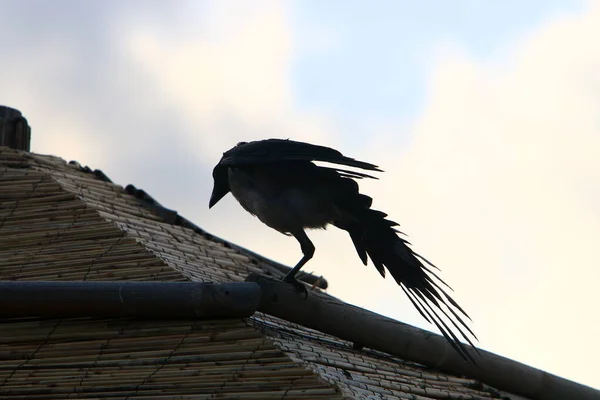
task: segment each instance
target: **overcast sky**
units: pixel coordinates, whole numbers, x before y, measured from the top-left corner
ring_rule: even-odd
[[[3,39],[0,69],[0,103],[22,109],[33,128],[32,149],[101,169],[118,184],[133,183],[209,232],[291,266],[301,257],[297,242],[266,227],[243,211],[230,195],[209,212],[207,206],[212,184],[211,171],[223,152],[240,141],[273,137],[290,138],[334,146],[349,156],[376,163],[386,171],[379,181],[361,183],[362,190],[376,198],[374,205],[402,224],[416,250],[441,267],[443,277],[455,290],[455,299],[470,313],[482,348],[600,389],[598,369],[600,328],[600,105],[600,7],[598,2],[564,1],[285,1],[66,1],[0,0],[0,34]],[[326,232],[309,233],[317,248],[315,258],[304,268],[328,279],[331,293],[343,300],[430,330],[392,279],[382,280],[373,266],[362,266],[347,235],[332,228]]]

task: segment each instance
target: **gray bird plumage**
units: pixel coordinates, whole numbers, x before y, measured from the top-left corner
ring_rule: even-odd
[[[442,286],[452,289],[432,271],[435,266],[412,250],[394,227],[398,224],[385,218],[387,214],[370,208],[373,199],[358,192],[358,185],[354,179],[374,178],[367,174],[334,167],[317,166],[313,161],[317,161],[363,169],[369,171],[382,171],[375,165],[343,156],[339,151],[326,147],[288,140],[270,139],[248,143],[243,142],[226,152],[213,170],[214,186],[209,204],[210,208],[230,191],[246,211],[256,216],[266,225],[284,234],[294,236],[300,244],[303,257],[283,280],[305,289],[295,278],[296,274],[312,257],[316,249],[304,231],[308,228],[323,228],[330,224],[347,231],[362,262],[366,265],[369,258],[383,278],[387,269],[422,316],[429,322],[435,325],[458,353],[466,360],[475,361],[455,334],[454,329],[474,348],[470,336],[476,338],[461,316],[470,317],[447,293]]]

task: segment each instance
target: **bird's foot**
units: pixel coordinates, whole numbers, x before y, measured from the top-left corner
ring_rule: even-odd
[[[290,276],[286,276],[283,280],[285,282],[293,285],[296,289],[304,294],[305,299],[307,299],[308,295],[308,291],[305,285],[299,281],[295,278]]]

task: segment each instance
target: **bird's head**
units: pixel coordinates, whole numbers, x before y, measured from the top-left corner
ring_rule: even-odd
[[[218,164],[213,170],[213,174],[214,183],[213,190],[210,198],[209,205],[210,209],[230,191],[228,171],[228,167],[224,165]]]

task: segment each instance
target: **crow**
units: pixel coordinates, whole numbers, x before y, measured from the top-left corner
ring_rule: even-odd
[[[268,226],[286,235],[294,236],[300,245],[303,256],[283,280],[306,292],[306,287],[295,279],[296,274],[314,255],[315,247],[305,232],[307,228],[324,228],[330,224],[347,231],[362,262],[366,265],[369,258],[383,278],[387,269],[425,320],[434,324],[463,359],[476,363],[445,320],[446,318],[465,340],[476,349],[466,331],[476,340],[476,336],[463,320],[462,315],[470,320],[469,316],[447,293],[442,286],[452,290],[431,268],[439,269],[426,259],[413,251],[395,228],[398,224],[386,218],[388,214],[371,208],[372,198],[360,193],[356,179],[367,178],[376,178],[365,173],[334,167],[315,165],[315,161],[352,167],[368,171],[384,172],[375,165],[346,157],[336,150],[327,147],[289,140],[269,139],[252,142],[240,142],[233,148],[225,152],[213,171],[214,186],[209,203],[210,209],[230,191],[243,208]]]

